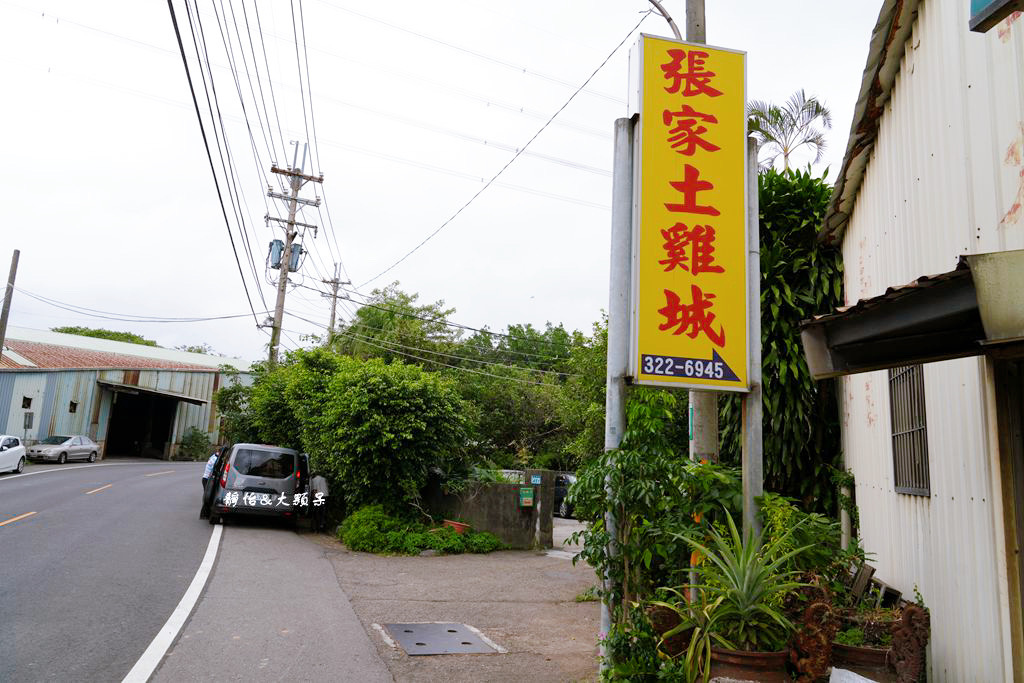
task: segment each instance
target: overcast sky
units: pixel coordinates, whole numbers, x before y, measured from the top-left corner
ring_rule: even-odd
[[[322,190],[308,184],[302,196],[325,198],[325,208],[304,210],[299,220],[322,227],[302,240],[308,254],[287,300],[287,315],[285,348],[303,345],[302,334],[324,332],[330,303],[316,292],[340,258],[353,285],[367,293],[394,280],[426,302],[444,298],[460,323],[499,330],[511,323],[559,323],[588,332],[607,304],[613,121],[626,113],[629,47],[638,40],[635,32],[505,173],[425,245],[388,273],[378,276],[455,214],[525,145],[643,18],[647,0],[430,0],[301,0],[307,50],[297,58],[289,2],[219,0],[198,4],[215,86],[241,194],[242,228],[225,196],[239,261],[259,320],[274,304],[276,290],[265,264],[268,242],[282,232],[264,224],[264,214],[287,216],[281,203],[266,197],[270,160],[289,165],[293,140],[317,139],[305,169],[325,176]],[[7,80],[3,115],[6,154],[0,177],[7,199],[0,230],[0,269],[6,274],[12,249],[22,250],[10,325],[43,329],[69,324],[135,331],[165,346],[207,343],[220,353],[251,359],[264,358],[267,335],[256,328],[224,221],[167,5],[160,2],[0,1],[0,50]],[[817,172],[840,167],[879,1],[848,3],[795,0],[707,2],[707,43],[748,52],[747,97],[781,102],[800,87],[825,102],[834,113],[828,151]],[[98,311],[164,318],[246,316],[208,322],[142,323],[91,317],[38,301],[27,293]],[[185,3],[173,3],[212,145],[215,128],[208,115]],[[242,112],[220,28],[241,58],[235,21],[245,46],[246,65],[236,64],[249,122]],[[666,21],[652,14],[639,27],[644,33],[671,36]],[[257,6],[266,51],[255,41],[257,79],[244,23],[255,38]],[[684,0],[667,0],[664,5],[683,27]],[[302,62],[302,91],[311,98],[304,116],[298,68]],[[347,303],[338,309],[342,319],[355,309]]]

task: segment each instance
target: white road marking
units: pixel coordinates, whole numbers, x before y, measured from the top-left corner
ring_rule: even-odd
[[[570,552],[562,550],[548,550],[545,554],[550,557],[571,560],[575,557],[575,553]]]
[[[0,527],[28,517],[37,514],[35,511],[26,513],[20,515],[6,520],[0,523]]]
[[[169,471],[164,471],[143,475],[146,477],[158,476],[161,475],[176,472],[173,470],[167,470]]]
[[[381,637],[384,641],[386,645],[393,649],[397,649],[397,645],[395,641],[389,636],[384,628],[380,624],[376,623],[372,623],[371,627],[378,631]]]
[[[0,478],[0,483],[22,477],[54,472],[62,472],[86,468],[120,466],[157,466],[153,463],[141,463],[134,462],[130,463],[113,463],[91,464],[75,466],[55,467],[49,469],[30,472],[7,476]]]
[[[161,630],[123,680],[122,683],[146,683],[174,641],[198,600],[212,570],[223,529],[223,525],[215,525],[204,557],[196,574],[181,600]]]
[[[85,495],[89,495],[106,489],[111,487],[112,485],[113,484],[109,484],[86,492]]]

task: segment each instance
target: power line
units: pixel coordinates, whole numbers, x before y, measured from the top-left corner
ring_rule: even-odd
[[[263,39],[263,32],[258,7],[258,2],[254,1],[254,8],[257,24],[257,28],[263,54],[267,75],[268,84],[274,109],[274,113],[282,148],[282,153],[286,158],[287,154],[287,147],[285,143],[280,121],[279,111],[276,102],[273,85],[273,80],[270,74],[270,70],[266,52],[265,42]]]
[[[198,11],[196,11],[196,23],[199,27],[199,37],[197,37],[190,7],[186,0],[186,9],[200,70],[214,132],[214,137],[217,147],[228,190],[228,197],[239,226],[239,232],[250,263],[260,298],[266,308],[266,303],[259,283],[259,279],[240,206],[236,198],[239,194],[233,173],[228,170],[228,163],[234,168],[231,158],[228,140],[216,93],[211,64],[206,46],[206,41]],[[203,56],[205,56],[206,68],[210,76],[209,87],[202,68]],[[222,150],[221,146],[221,136],[225,142]],[[218,120],[220,124],[220,136],[217,127]],[[225,151],[227,152],[228,162],[225,161]],[[218,114],[214,115],[214,103]],[[200,53],[200,41],[203,45]]]
[[[551,384],[540,381],[532,381],[508,376],[498,375],[479,370],[446,364],[441,362],[422,358],[405,352],[387,348],[371,342],[364,342],[381,349],[427,363],[431,363],[456,370],[469,373],[486,376],[498,379],[532,385],[538,385]],[[339,331],[338,334],[345,336],[352,336],[344,331]],[[528,369],[520,368],[512,368],[524,372]]]
[[[316,129],[311,80],[307,47],[302,0],[299,0],[299,14],[302,37],[303,54],[306,66],[306,83],[309,94],[310,116],[313,132],[313,147],[317,165],[320,166],[321,160]],[[329,237],[333,238],[336,255],[335,259],[341,266],[347,280],[351,280],[341,254],[341,249],[337,239],[334,223],[330,213],[330,207],[326,195],[326,190],[322,189],[323,199],[328,219],[326,228]],[[321,224],[324,224],[323,215],[317,206]],[[330,252],[330,240],[327,240],[329,250]]]
[[[564,347],[567,345],[540,339],[528,340],[508,334],[473,327],[458,323],[454,323],[442,318],[428,318],[405,311],[367,302],[360,301],[352,303],[360,306],[364,306],[428,322],[438,323],[446,326],[493,336],[507,338],[513,340],[544,344],[551,346]],[[369,299],[369,296],[352,289],[340,288],[345,292]],[[318,289],[305,287],[314,291],[322,292]]]
[[[360,13],[324,0],[320,0],[320,2],[336,9],[391,28],[478,58],[522,73],[562,85],[569,88],[575,87],[572,83],[560,78],[531,70],[521,65],[511,63],[492,56],[462,47],[375,17]],[[619,97],[597,91],[587,91],[589,94],[603,98],[619,104],[625,104]],[[582,90],[586,83],[576,91]]]
[[[248,302],[254,319],[257,325],[261,324],[253,306],[235,244],[219,184],[209,145],[191,76],[173,5],[173,0],[168,0],[168,5],[179,49],[186,72],[187,79],[200,128],[211,171],[213,175],[218,198],[236,262]]]
[[[465,361],[506,368],[563,376],[579,376],[578,374],[517,365],[513,365],[441,352],[434,350],[420,348],[397,342],[361,335],[353,332],[351,325],[346,331],[347,335],[365,343],[377,342],[409,351],[414,351]],[[320,324],[298,315],[289,313],[294,317],[318,326]],[[349,320],[350,325],[354,324]],[[370,329],[380,329],[371,327]]]
[[[31,298],[55,307],[81,315],[125,322],[152,323],[179,323],[202,322],[218,320],[235,319],[249,316],[249,314],[238,314],[198,317],[162,317],[110,312],[79,306],[40,295],[15,287],[16,291]]]
[[[461,348],[465,348],[498,354],[509,354],[540,359],[532,362],[568,360],[568,356],[550,355],[493,347],[474,345],[461,340],[457,342]],[[384,332],[390,331],[388,329],[369,325],[364,322],[358,322],[352,321],[350,329],[369,330]],[[572,374],[570,373],[558,373],[561,374]],[[339,299],[339,302],[345,300]]]
[[[506,169],[517,159],[521,156],[530,145],[571,102],[608,62],[611,58],[648,17],[651,12],[647,11],[640,20],[626,35],[618,45],[614,48],[594,71],[573,93],[559,109],[554,113],[513,157],[479,190],[449,218],[411,250],[391,265],[359,286],[361,288],[374,281],[393,269],[422,247],[428,241],[436,235],[449,224],[479,197],[483,192],[489,188]]]

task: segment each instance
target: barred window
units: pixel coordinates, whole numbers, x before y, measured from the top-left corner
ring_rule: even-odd
[[[889,386],[895,490],[899,493],[930,496],[930,484],[923,371],[921,365],[889,369]]]

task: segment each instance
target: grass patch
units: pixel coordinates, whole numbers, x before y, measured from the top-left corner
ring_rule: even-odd
[[[575,597],[575,602],[579,603],[599,601],[599,599],[597,586],[590,586]]]

